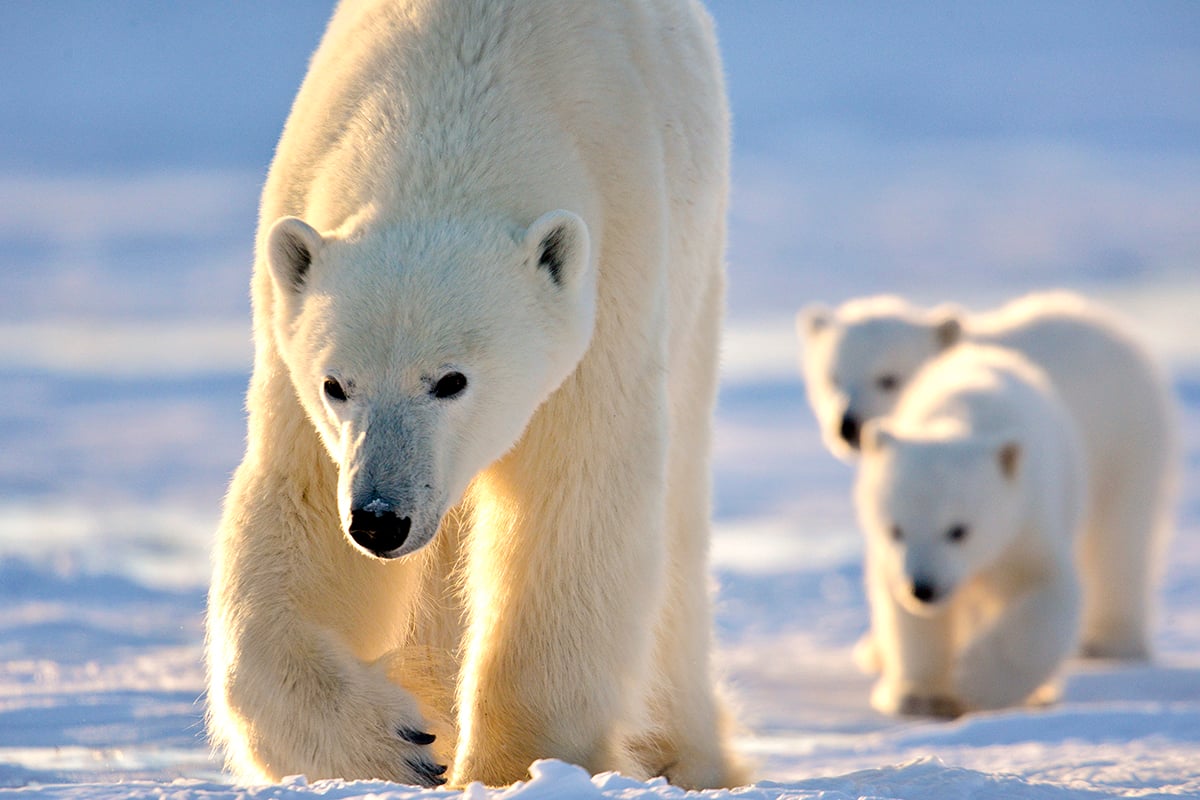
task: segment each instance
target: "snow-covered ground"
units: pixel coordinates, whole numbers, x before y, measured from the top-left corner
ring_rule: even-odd
[[[1200,7],[1188,2],[835,3],[722,0],[711,3],[722,36],[736,121],[728,334],[715,456],[720,662],[743,711],[742,750],[759,763],[757,786],[709,798],[1057,798],[1200,796],[1200,262]],[[329,10],[328,3],[132,0],[120,4],[26,3],[6,7],[0,35],[0,401],[0,794],[66,797],[454,797],[463,794],[374,783],[236,787],[211,759],[203,735],[201,640],[209,544],[224,486],[242,447],[241,397],[249,367],[247,280],[257,191],[286,110]],[[1026,290],[1067,286],[1107,301],[1134,319],[1173,372],[1183,440],[1177,528],[1164,577],[1153,665],[1071,663],[1063,702],[1047,709],[978,714],[951,723],[883,718],[867,707],[868,679],[853,668],[850,649],[866,624],[859,547],[848,494],[852,471],[823,451],[797,375],[791,315],[799,305],[882,290],[982,307]],[[679,789],[607,775],[592,779],[562,763],[537,764],[533,781],[502,792],[469,787],[466,797],[681,797]]]

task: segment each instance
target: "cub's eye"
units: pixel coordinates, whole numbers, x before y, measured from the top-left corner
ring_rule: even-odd
[[[968,528],[963,525],[955,525],[948,530],[946,535],[949,540],[953,542],[960,542],[965,540],[968,535]]]
[[[466,387],[468,382],[466,376],[459,372],[450,372],[439,379],[434,385],[431,390],[431,394],[438,399],[445,399],[452,398],[460,394]]]
[[[890,536],[893,541],[901,541],[903,538],[903,532],[900,526],[894,524],[890,527],[889,532]]]
[[[327,377],[324,381],[323,388],[326,395],[329,399],[338,402],[343,402],[347,400],[347,395],[343,386],[335,379],[331,377]]]
[[[890,392],[894,391],[899,387],[900,383],[899,377],[893,374],[885,374],[876,378],[875,383],[877,388],[884,392]]]

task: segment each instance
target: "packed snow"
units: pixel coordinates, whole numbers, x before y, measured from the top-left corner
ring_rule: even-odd
[[[1200,9],[1190,3],[1018,2],[1002,4],[783,3],[711,1],[723,44],[735,117],[735,169],[729,257],[729,311],[715,453],[718,660],[741,710],[740,750],[757,764],[754,786],[702,794],[715,799],[1200,797],[1200,313]],[[34,797],[307,798],[676,798],[683,790],[543,760],[528,781],[505,789],[426,790],[376,782],[306,782],[244,787],[222,772],[204,740],[201,647],[210,543],[225,485],[243,447],[242,397],[251,359],[247,286],[257,193],[290,100],[329,12],[329,3],[280,1],[174,4],[137,0],[112,4],[21,4],[6,9],[0,40],[0,360],[7,378],[0,408],[0,793]],[[854,668],[851,649],[867,625],[859,539],[848,494],[854,471],[825,452],[802,393],[791,316],[800,305],[882,291],[985,308],[1024,291],[1066,286],[1108,303],[1132,318],[1171,371],[1182,424],[1178,523],[1162,582],[1153,663],[1070,662],[1059,704],[969,715],[953,722],[880,717],[867,705],[871,679]]]

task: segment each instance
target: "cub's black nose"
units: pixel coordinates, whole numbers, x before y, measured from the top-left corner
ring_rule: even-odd
[[[924,581],[915,581],[912,588],[912,593],[915,598],[923,603],[933,603],[938,597],[938,593],[936,587],[931,583]]]
[[[861,425],[858,419],[851,413],[847,411],[842,418],[839,430],[840,437],[851,447],[857,449],[860,445],[860,441]]]
[[[352,511],[349,533],[353,540],[364,549],[377,555],[384,556],[402,546],[408,535],[411,525],[410,517],[402,517],[390,510],[359,509]]]

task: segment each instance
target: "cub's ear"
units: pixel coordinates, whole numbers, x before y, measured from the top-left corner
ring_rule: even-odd
[[[796,327],[799,337],[803,340],[814,338],[828,328],[832,321],[833,311],[824,305],[814,304],[806,307],[799,311],[796,317]]]
[[[860,433],[860,448],[863,453],[877,453],[896,444],[897,438],[881,419],[871,419],[864,424]]]
[[[273,279],[284,294],[299,292],[304,286],[310,266],[325,243],[319,232],[297,217],[283,217],[273,225],[267,236],[266,247],[267,260]]]
[[[1005,478],[1011,481],[1016,479],[1020,469],[1022,451],[1018,442],[1010,440],[1002,444],[996,451],[996,455],[1001,472]]]
[[[963,328],[962,323],[963,311],[956,306],[946,305],[933,309],[929,315],[933,328],[935,342],[939,350],[945,350],[957,344],[963,338]]]
[[[575,213],[564,210],[556,210],[544,214],[532,223],[525,233],[525,245],[529,253],[529,260],[557,286],[573,286],[588,272],[590,256],[590,237],[586,223]]]

